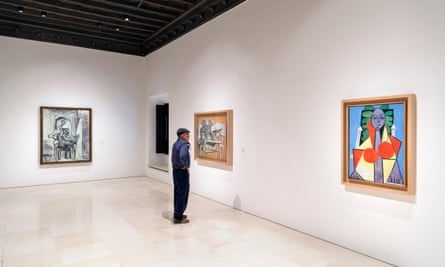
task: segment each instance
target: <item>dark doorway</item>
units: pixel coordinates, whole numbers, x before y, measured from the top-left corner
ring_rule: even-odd
[[[168,154],[169,148],[168,150],[169,137],[168,139],[169,133],[169,105],[168,103],[160,105],[156,105],[156,153]]]

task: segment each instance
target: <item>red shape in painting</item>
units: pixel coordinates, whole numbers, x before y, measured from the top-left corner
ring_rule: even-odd
[[[401,146],[401,141],[400,141],[396,138],[392,136],[390,136],[390,139],[395,153],[398,154],[399,151]]]
[[[354,168],[356,169],[358,165],[360,159],[363,153],[363,151],[362,150],[354,149],[353,152]]]
[[[379,145],[378,150],[378,154],[383,158],[388,159],[392,157],[393,157],[395,152],[393,147],[390,143],[386,142],[383,142]]]
[[[367,148],[364,152],[364,157],[365,161],[370,162],[368,163],[373,163],[377,161],[378,157],[377,153],[372,148]]]

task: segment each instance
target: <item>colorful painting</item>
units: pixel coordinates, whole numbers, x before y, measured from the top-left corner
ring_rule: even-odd
[[[225,165],[232,166],[232,124],[233,110],[223,110],[225,111],[220,111],[200,113],[195,113],[195,159],[199,161],[206,161],[221,165]]]
[[[415,174],[410,171],[413,164],[412,144],[413,140],[412,128],[414,123],[412,118],[414,95],[351,100],[343,100],[343,139],[344,143],[343,154],[343,182],[372,186],[404,191],[410,191],[413,182],[411,177]]]
[[[92,112],[90,108],[72,108],[50,107],[40,107],[40,164],[70,163],[91,162],[91,114]]]

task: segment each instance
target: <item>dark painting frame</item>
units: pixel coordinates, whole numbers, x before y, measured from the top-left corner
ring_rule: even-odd
[[[92,162],[92,108],[63,107],[40,106],[40,165],[53,164],[80,163],[87,163]]]

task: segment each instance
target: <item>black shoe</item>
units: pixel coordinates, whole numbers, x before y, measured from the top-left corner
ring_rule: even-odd
[[[182,215],[181,219],[177,219],[176,217],[173,217],[174,219],[179,220],[183,220],[188,218],[188,216],[184,214],[185,215]]]
[[[184,218],[184,216],[180,219],[178,219],[174,218],[173,223],[176,224],[185,224],[190,222],[190,220],[186,218]]]

